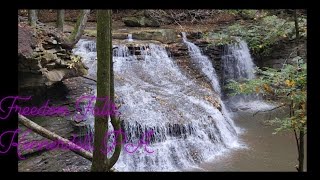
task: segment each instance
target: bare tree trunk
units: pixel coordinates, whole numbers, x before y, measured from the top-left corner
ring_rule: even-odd
[[[78,42],[82,35],[88,19],[88,15],[90,14],[90,9],[85,9],[83,10],[82,10],[79,16],[76,24],[69,38],[69,46],[72,47]]]
[[[92,161],[92,154],[81,147],[68,140],[42,127],[30,120],[23,116],[19,114],[18,115],[18,122],[35,132],[40,135],[44,137],[54,141],[58,141],[61,143],[65,144],[68,148],[69,149],[79,155],[91,161]]]
[[[65,10],[63,9],[61,10],[57,10],[57,20],[56,24],[57,28],[63,32],[64,20]]]
[[[36,12],[36,10],[30,10],[32,9],[28,10],[28,15],[29,25],[32,26],[36,26],[37,17]]]
[[[107,171],[110,171],[111,167],[112,168],[119,158],[121,151],[122,143],[121,145],[122,139],[122,133],[119,133],[117,137],[116,135],[116,143],[115,150],[113,154],[108,162],[107,167]],[[110,62],[110,71],[111,79],[110,96],[111,102],[115,103],[115,97],[114,80],[113,61],[112,59]],[[120,119],[114,116],[116,115],[112,114],[111,117],[111,123],[114,128],[115,131],[120,131],[121,129]],[[112,11],[110,9],[110,29],[112,25],[111,20],[111,15]],[[110,54],[112,54],[112,48],[110,48]]]
[[[299,163],[298,170],[299,172],[303,172],[304,170],[304,131],[302,130],[300,130],[299,137],[299,144],[300,142],[299,149],[299,159],[298,157]]]
[[[296,46],[298,47],[299,45],[300,36],[299,31],[299,27],[297,14],[297,10],[295,8],[294,13],[294,19],[295,25],[296,39]],[[300,52],[299,47],[297,50],[297,56],[300,56]]]
[[[299,172],[303,172],[304,160],[304,131],[305,130],[301,129],[299,131],[299,138],[297,143],[298,151],[298,158],[299,164],[297,169]],[[299,46],[299,42],[300,38],[299,29],[298,18],[297,11],[295,8],[294,13],[294,20],[295,24],[296,40],[297,52],[297,56],[300,56],[300,49],[298,48]],[[296,135],[296,140],[297,138],[297,133]]]
[[[110,72],[110,66],[112,59],[112,52],[111,54],[112,46],[111,21],[111,10],[97,10],[97,61],[97,98],[107,97],[105,96],[110,97],[110,79],[111,81]],[[108,129],[108,122],[109,116],[102,117],[100,116],[95,116],[95,121],[94,126],[95,130],[94,137],[94,146],[92,166],[91,171],[105,172],[107,165],[105,160],[109,161],[108,160],[105,154],[101,151],[103,148],[103,141],[109,142],[106,140],[104,138],[107,133]],[[98,108],[102,108],[104,105],[102,101],[97,101],[95,106]]]

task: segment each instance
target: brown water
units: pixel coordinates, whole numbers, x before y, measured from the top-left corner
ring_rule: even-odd
[[[245,143],[248,148],[233,150],[229,153],[218,158],[211,162],[200,164],[201,169],[194,169],[191,171],[264,171],[296,171],[295,166],[298,163],[297,158],[297,148],[295,142],[294,134],[291,132],[284,132],[276,134],[272,134],[275,127],[266,124],[266,120],[270,119],[276,116],[280,117],[286,114],[285,110],[280,110],[276,112],[262,113],[252,116],[253,112],[247,111],[239,111],[234,113],[234,120],[238,127],[243,128],[244,132],[239,138]]]

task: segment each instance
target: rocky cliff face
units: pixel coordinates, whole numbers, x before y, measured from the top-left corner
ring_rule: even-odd
[[[282,41],[279,43],[274,45],[270,54],[267,55],[262,57],[258,55],[253,54],[255,61],[256,59],[256,64],[260,67],[269,67],[277,69],[281,69],[282,68],[284,63],[294,64],[295,63],[294,59],[297,55],[298,48],[300,52],[300,56],[301,57],[306,61],[307,57],[306,42],[307,44],[306,38],[302,38],[299,42],[299,46],[297,46],[297,43],[293,40]]]
[[[19,92],[28,92],[24,90],[31,89],[49,87],[56,83],[68,78],[87,74],[87,69],[81,61],[80,57],[73,56],[71,50],[63,48],[61,44],[63,38],[66,38],[64,34],[58,31],[53,26],[51,28],[41,24],[35,28],[31,27],[24,23],[18,23],[18,61],[19,83]]]

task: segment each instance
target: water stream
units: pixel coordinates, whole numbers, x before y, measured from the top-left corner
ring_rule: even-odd
[[[114,55],[115,87],[116,95],[122,104],[120,108],[122,124],[128,138],[128,142],[137,142],[143,133],[148,130],[153,130],[154,134],[151,139],[151,145],[147,148],[155,152],[149,154],[142,148],[132,154],[122,151],[120,158],[114,167],[122,171],[179,171],[193,167],[197,167],[199,163],[209,161],[214,159],[218,156],[225,155],[233,149],[243,147],[239,142],[238,135],[240,131],[234,124],[219,95],[220,91],[219,83],[214,72],[214,69],[207,58],[201,54],[195,45],[185,40],[188,45],[193,61],[198,61],[198,66],[207,77],[213,88],[202,87],[191,79],[184,76],[162,45],[150,44],[140,45],[139,50],[141,55],[137,56],[130,51],[126,44],[115,44]],[[96,70],[96,48],[90,48],[95,46],[95,42],[87,40],[80,40],[73,52],[82,56],[85,62],[89,67],[89,76],[95,76]],[[93,116],[88,120],[91,128],[93,127]]]

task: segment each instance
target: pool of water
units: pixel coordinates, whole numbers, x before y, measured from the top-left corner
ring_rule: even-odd
[[[233,112],[233,118],[237,126],[243,129],[241,139],[246,146],[246,148],[231,151],[228,155],[219,157],[213,161],[204,163],[200,165],[200,168],[190,170],[193,171],[296,171],[295,165],[298,164],[297,157],[297,149],[293,132],[282,132],[277,134],[273,134],[275,127],[268,124],[266,121],[275,117],[275,116],[280,117],[287,114],[286,109],[263,113],[259,113],[253,117],[253,112],[249,110]]]

